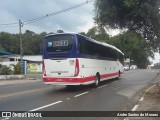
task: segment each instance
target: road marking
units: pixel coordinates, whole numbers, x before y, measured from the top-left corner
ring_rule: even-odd
[[[89,93],[88,91],[83,93],[73,96],[75,97],[78,97],[83,95]]]
[[[99,89],[107,86],[109,85],[104,85],[99,87],[97,88]]]
[[[30,112],[37,111],[42,109],[45,108],[58,104],[64,102],[62,101],[59,101],[52,103],[38,108],[28,111]]]
[[[131,111],[136,111],[138,109],[139,105],[135,105]]]
[[[144,100],[144,97],[141,97],[140,101],[139,99],[140,102]]]
[[[68,100],[70,100],[70,98],[65,98]]]
[[[156,86],[156,84],[152,86],[146,90],[146,93],[155,86]]]
[[[30,90],[18,92],[9,93],[4,95],[0,95],[0,99],[3,98],[15,96],[29,93],[38,92],[38,91],[48,89],[50,87],[44,87],[46,88],[41,88]]]

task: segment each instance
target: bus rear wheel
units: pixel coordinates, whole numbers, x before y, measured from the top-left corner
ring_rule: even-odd
[[[119,76],[117,77],[120,77],[121,76],[121,72],[120,71],[118,72]]]
[[[95,81],[93,84],[94,89],[95,88],[99,86],[100,82],[100,78],[99,74],[96,74]]]
[[[120,78],[121,74],[120,69],[118,72],[118,76],[114,79],[118,79],[117,80]]]

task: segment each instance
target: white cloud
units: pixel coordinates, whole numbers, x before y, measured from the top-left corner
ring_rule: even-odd
[[[86,0],[80,0],[76,1],[70,0],[34,0],[30,1],[26,0],[1,0],[0,3],[0,15],[1,13],[0,20],[0,24],[7,23],[15,22],[21,19],[23,23],[25,20],[29,20],[35,18],[48,14],[61,10],[65,9],[83,2],[86,2]],[[45,19],[32,24],[25,25],[22,29],[23,33],[26,29],[39,33],[44,31],[49,32],[56,32],[58,28],[59,29],[63,29],[64,31],[79,32],[88,31],[88,30],[93,24],[93,10],[94,8],[93,3],[90,3],[85,5],[67,12],[63,13],[53,16],[51,16]],[[13,33],[17,33],[20,31],[19,30],[18,26],[10,28],[11,27],[1,27],[0,25],[0,32],[3,31]]]
[[[86,32],[84,33],[88,32],[88,30],[92,28],[94,26],[94,22],[93,19],[88,19],[88,20],[84,26],[80,26],[76,25],[76,28],[78,32]]]
[[[150,61],[154,63],[153,64],[160,62],[160,53],[154,53],[154,58],[150,58],[149,56],[149,59]]]

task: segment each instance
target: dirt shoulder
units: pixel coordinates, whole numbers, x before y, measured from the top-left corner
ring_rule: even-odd
[[[35,78],[31,77],[24,77],[26,78],[18,79],[10,79],[4,80],[0,80],[0,86],[5,85],[10,85],[21,84],[28,83],[39,82],[43,80],[38,78],[33,77]]]
[[[136,110],[134,111],[159,111],[160,114],[160,72],[159,72],[156,77],[153,84],[144,89],[144,92],[142,96],[137,104],[138,106]],[[160,115],[159,117],[130,117],[129,120],[158,120],[160,119]]]

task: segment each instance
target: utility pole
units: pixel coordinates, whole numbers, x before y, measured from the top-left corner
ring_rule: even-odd
[[[22,40],[21,33],[22,35],[21,31],[21,27],[23,27],[23,25],[20,19],[19,22],[19,32],[20,44],[20,62],[22,67],[23,55],[23,51],[22,44]]]

